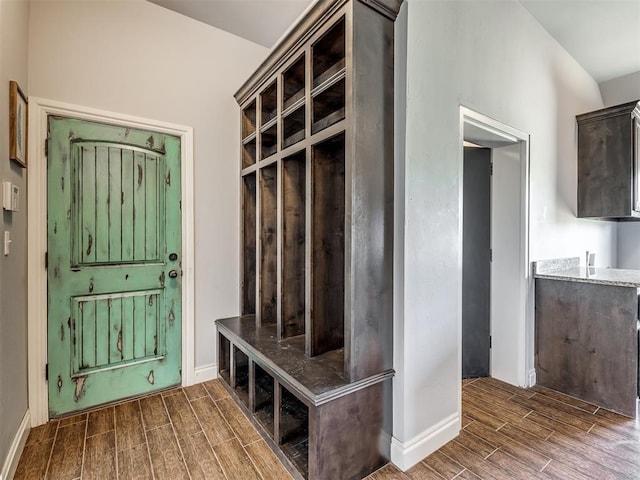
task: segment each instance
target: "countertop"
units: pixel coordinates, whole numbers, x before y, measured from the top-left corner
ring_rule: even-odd
[[[613,269],[609,268],[589,267],[579,267],[579,257],[568,258],[545,260],[534,262],[534,278],[557,280],[618,286],[640,288],[640,270]]]

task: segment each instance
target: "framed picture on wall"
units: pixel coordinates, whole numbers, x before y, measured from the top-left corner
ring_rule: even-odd
[[[18,163],[21,167],[26,168],[27,164],[27,107],[28,103],[27,98],[19,86],[16,81],[10,81],[10,99],[9,103],[10,111],[10,126],[9,130],[10,138],[10,159]]]

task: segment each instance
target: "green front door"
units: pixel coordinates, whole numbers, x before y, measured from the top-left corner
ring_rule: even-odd
[[[48,167],[48,375],[50,416],[55,416],[178,384],[181,380],[181,240],[180,139],[168,135],[66,118],[49,117]]]

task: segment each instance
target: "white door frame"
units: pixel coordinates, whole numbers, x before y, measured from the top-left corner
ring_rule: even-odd
[[[182,292],[182,386],[193,385],[195,376],[194,321],[194,181],[193,128],[189,127],[35,97],[29,97],[28,131],[29,135],[28,198],[28,258],[27,262],[28,282],[28,370],[29,406],[32,428],[48,422],[48,391],[45,376],[45,366],[47,362],[47,273],[45,269],[45,255],[47,248],[47,162],[44,148],[48,129],[47,120],[49,115],[57,115],[174,135],[181,139],[182,201],[182,267],[183,271]]]
[[[510,364],[514,366],[515,372],[508,381],[519,386],[532,386],[535,382],[535,376],[528,371],[528,357],[533,355],[533,317],[529,303],[529,285],[530,281],[529,262],[529,167],[530,139],[529,135],[494,119],[460,105],[460,151],[459,155],[460,171],[459,231],[462,232],[463,160],[464,154],[463,145],[465,124],[472,125],[481,129],[518,144],[520,148],[520,208],[521,238],[519,250],[519,271],[518,302],[517,335],[513,340],[516,344],[516,352],[514,358],[510,358]],[[458,298],[458,324],[462,326],[462,269],[460,269],[460,276]],[[459,262],[462,266],[462,235],[460,235]],[[461,366],[461,348],[462,340],[460,327],[459,350],[459,360]],[[495,343],[492,348],[500,348]],[[493,361],[490,368],[493,370]],[[494,327],[492,323],[492,332]]]

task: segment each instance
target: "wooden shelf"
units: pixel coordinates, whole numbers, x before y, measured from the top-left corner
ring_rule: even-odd
[[[345,21],[343,17],[333,25],[317,42],[312,45],[313,77],[313,83],[314,87],[318,85],[331,76],[338,70],[344,68],[345,60]]]
[[[305,137],[305,108],[303,103],[301,106],[283,118],[283,137],[282,141],[283,149],[303,140]]]
[[[260,96],[261,112],[261,126],[265,125],[271,120],[277,117],[277,84],[275,81],[262,92]]]
[[[255,417],[263,426],[272,439],[274,436],[275,400],[275,383],[274,378],[258,365],[254,363],[254,413]]]
[[[242,114],[242,137],[245,138],[255,133],[256,129],[256,102],[252,101],[247,107],[243,109]]]
[[[242,252],[242,310],[243,314],[255,314],[256,310],[256,224],[257,217],[256,206],[257,193],[256,190],[256,172],[244,176],[242,181],[243,189],[243,193]]]
[[[283,74],[283,110],[286,110],[305,96],[305,69],[306,67],[304,54],[294,62]]]

